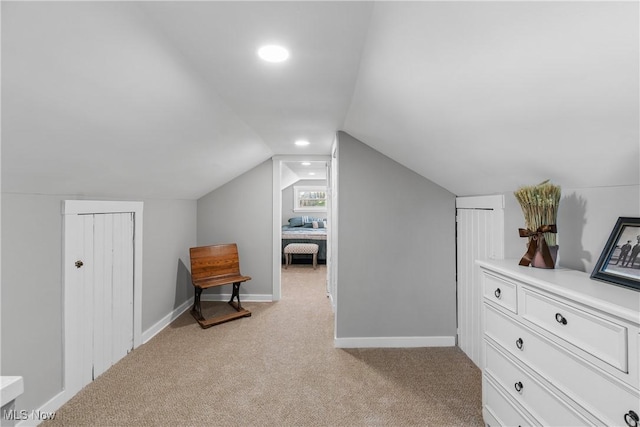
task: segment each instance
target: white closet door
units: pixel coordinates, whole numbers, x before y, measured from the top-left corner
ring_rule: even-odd
[[[74,285],[67,290],[78,293],[77,297],[78,305],[73,307],[74,313],[69,313],[79,325],[78,335],[74,341],[80,344],[78,365],[80,372],[80,387],[85,386],[123,357],[133,348],[134,310],[133,304],[134,292],[134,222],[132,213],[117,213],[113,214],[89,214],[77,215],[70,218],[67,227],[74,230],[73,237],[68,243],[76,261],[80,263],[71,270]]]
[[[94,214],[94,231],[93,322],[93,378],[97,377],[128,353],[133,347],[133,220],[131,212],[117,214]]]
[[[482,331],[481,326],[482,293],[478,268],[475,264],[476,259],[486,259],[488,255],[491,229],[491,218],[492,210],[458,209],[458,242],[457,246],[458,260],[458,345],[476,365],[481,366]]]
[[[465,197],[456,199],[457,213],[457,303],[458,327],[458,345],[477,366],[482,366],[482,294],[479,268],[475,263],[476,259],[503,258],[504,250],[504,204],[502,196],[488,196],[486,197]]]
[[[62,206],[64,221],[64,391],[61,400],[66,401],[141,343],[142,232],[143,228],[143,202],[68,200]]]
[[[134,250],[133,246],[134,222],[133,213],[123,213],[114,217],[113,272],[112,278],[113,282],[112,295],[113,310],[112,314],[113,322],[112,327],[115,332],[113,336],[112,351],[112,364],[124,357],[133,347],[134,308],[133,304],[134,296]]]
[[[94,294],[92,315],[94,324],[92,333],[93,349],[93,378],[103,373],[111,364],[110,350],[113,333],[111,329],[113,319],[112,318],[113,249],[113,227],[111,215],[94,215],[94,271],[93,284]]]

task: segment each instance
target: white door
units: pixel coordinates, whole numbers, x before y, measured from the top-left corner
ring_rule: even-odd
[[[482,366],[482,296],[479,269],[475,262],[478,259],[494,258],[499,259],[504,257],[504,200],[502,195],[481,197],[461,197],[456,199],[457,273],[457,297],[458,345],[477,366]]]
[[[133,346],[133,213],[128,213],[94,215],[94,298],[93,302],[94,316],[93,341],[94,379],[131,351]]]
[[[127,354],[133,347],[133,213],[115,213],[113,214],[96,214],[78,215],[77,220],[81,223],[79,241],[83,242],[77,250],[76,267],[78,290],[82,295],[81,316],[83,320],[82,343],[82,386],[86,385]]]
[[[140,344],[140,320],[142,225],[142,202],[132,202],[66,201],[63,207],[65,244],[64,266],[65,280],[64,312],[65,334],[65,399],[68,399]]]

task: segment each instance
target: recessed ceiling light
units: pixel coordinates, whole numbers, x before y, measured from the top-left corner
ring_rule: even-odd
[[[295,145],[300,146],[306,146],[310,144],[309,141],[303,140],[297,140],[296,142],[295,140]]]
[[[289,58],[289,53],[287,49],[281,46],[277,45],[267,45],[261,47],[258,51],[259,57],[266,61],[275,63],[279,62],[283,62]]]
[[[305,166],[309,166],[312,164],[309,162],[302,162],[301,165]]]

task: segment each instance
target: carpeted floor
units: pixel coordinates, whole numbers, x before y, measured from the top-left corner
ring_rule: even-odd
[[[187,312],[159,334],[124,358],[59,409],[54,420],[45,422],[45,426],[393,426],[481,426],[481,373],[459,348],[373,349],[337,349],[333,347],[333,314],[325,293],[326,267],[320,266],[315,272],[309,265],[295,265],[283,271],[282,300],[276,303],[243,303],[254,315],[203,330]],[[225,303],[205,303],[211,307]]]

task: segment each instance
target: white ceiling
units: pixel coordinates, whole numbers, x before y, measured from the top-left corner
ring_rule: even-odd
[[[296,176],[297,180],[326,180],[327,176],[327,162],[323,161],[292,161],[290,162],[283,162],[284,165]]]
[[[2,190],[8,192],[129,197],[198,198],[276,154],[328,154],[336,131],[343,130],[458,195],[496,193],[549,178],[566,188],[640,184],[639,103],[639,14],[637,2],[292,2],[142,2],[2,2]],[[263,64],[254,53],[260,44],[268,42],[284,43],[291,51],[291,60],[282,64]],[[292,144],[298,138],[308,139],[312,145],[301,149]]]
[[[640,184],[639,101],[639,3],[587,2],[413,2],[400,5],[384,2],[375,5],[355,91],[344,130],[457,195],[472,195],[511,191],[522,185],[532,185],[549,178],[563,187],[575,188]]]

